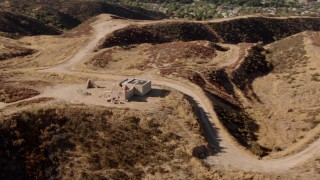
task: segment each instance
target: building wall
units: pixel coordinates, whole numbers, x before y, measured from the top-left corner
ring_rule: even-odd
[[[150,81],[145,84],[141,86],[137,86],[136,84],[134,94],[139,96],[143,96],[147,94],[151,89],[151,81]]]
[[[134,94],[139,96],[143,96],[143,92],[142,94],[143,89],[142,91],[142,86],[135,86],[135,89]]]
[[[151,91],[151,81],[149,81],[149,82],[145,84],[142,86],[142,91],[141,89],[142,96],[145,95],[150,91]]]
[[[135,89],[134,87],[130,88],[129,90],[125,91],[125,100],[128,100],[134,95]]]

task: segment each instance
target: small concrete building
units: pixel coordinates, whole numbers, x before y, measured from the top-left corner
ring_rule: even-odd
[[[127,79],[123,81],[121,81],[118,85],[114,85],[111,90],[112,91],[107,92],[103,95],[101,97],[106,100],[115,103],[123,103],[123,101],[127,101],[134,95],[143,96],[147,94],[147,93],[151,91],[151,81],[146,80],[134,79]]]
[[[120,87],[124,87],[126,86],[130,89],[134,88],[134,95],[143,96],[147,94],[151,89],[151,81],[146,80],[132,79],[127,79],[123,81],[119,84]]]

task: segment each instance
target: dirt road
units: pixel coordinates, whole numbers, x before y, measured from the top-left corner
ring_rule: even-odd
[[[86,46],[80,49],[78,53],[77,53],[70,59],[66,62],[51,68],[47,70],[53,72],[58,72],[68,70],[68,69],[73,67],[77,64],[88,59],[97,53],[93,52],[99,41],[105,37],[108,34],[118,29],[124,28],[124,27],[129,25],[129,23],[124,23],[127,22],[123,20],[118,22],[114,20],[111,16],[107,15],[102,15],[98,16],[99,19],[92,24],[93,29],[94,33],[92,38]]]
[[[228,168],[232,167],[238,169],[249,171],[257,171],[261,172],[276,171],[283,171],[295,167],[319,154],[320,142],[320,138],[302,151],[298,153],[288,157],[278,159],[266,160],[260,160],[246,151],[234,141],[218,119],[213,109],[210,101],[202,91],[201,89],[191,84],[183,83],[155,76],[150,76],[149,78],[155,84],[169,87],[177,90],[192,97],[200,110],[202,123],[204,124],[208,132],[209,139],[209,143],[212,144],[217,153],[216,155],[208,157],[206,161],[210,164],[217,166],[223,166],[224,168]],[[68,62],[49,69],[41,70],[44,72],[55,72],[83,76],[95,76],[104,79],[112,79],[117,80],[126,78],[127,77],[102,74],[88,73],[71,71],[72,67],[88,58],[95,47],[97,42],[105,35],[116,29],[126,26],[127,25],[122,23],[115,25],[109,22],[107,16],[101,15],[99,20],[94,25],[95,32],[92,40],[73,57]],[[51,96],[52,91],[43,93],[47,96]],[[66,102],[70,97],[66,96]]]

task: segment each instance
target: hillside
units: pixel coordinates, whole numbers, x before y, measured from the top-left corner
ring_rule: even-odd
[[[105,108],[96,106],[90,107],[79,105],[57,103],[53,106],[42,108],[37,105],[36,110],[30,110],[5,117],[1,115],[0,140],[6,140],[5,144],[0,145],[0,179],[20,179],[77,178],[137,179],[148,178],[170,178],[173,172],[184,178],[189,177],[189,171],[194,172],[194,177],[206,169],[197,158],[193,157],[198,155],[198,149],[206,149],[206,144],[201,134],[201,130],[197,120],[197,112],[193,112],[192,102],[185,96],[177,92],[171,92],[163,98],[171,105],[162,103],[156,109],[145,112],[127,109]],[[211,174],[200,174],[204,178],[213,177],[215,173]],[[192,144],[185,141],[185,137],[194,140]],[[165,114],[177,114],[169,119]],[[158,114],[158,108],[162,108],[164,113]],[[206,150],[205,154],[210,154]]]
[[[266,60],[273,65],[273,70],[264,77],[256,79],[252,85],[252,89],[257,99],[250,102],[244,101],[244,106],[253,117],[259,124],[263,124],[259,133],[260,137],[265,137],[260,140],[262,144],[283,154],[288,153],[294,147],[301,146],[301,142],[312,141],[312,136],[314,136],[320,123],[319,118],[319,99],[317,98],[319,91],[317,90],[320,86],[319,81],[319,63],[316,56],[311,50],[315,48],[311,43],[320,36],[314,32],[307,33],[301,33],[270,44],[267,49],[270,53],[266,56]]]
[[[105,13],[111,14],[122,17],[132,19],[144,19],[146,20],[161,19],[165,17],[163,14],[156,12],[137,7],[133,7],[121,5],[117,5],[104,2],[98,0],[94,1],[70,0],[65,1],[59,0],[61,1],[44,0],[40,1],[34,0],[0,0],[0,8],[4,11],[16,13],[21,14],[32,17],[44,23],[44,24],[51,25],[57,28],[62,29],[70,29],[91,18],[100,14]]]
[[[52,27],[43,24],[35,19],[20,15],[10,13],[6,12],[0,12],[0,34],[4,36],[11,37],[17,37],[29,35],[45,35],[43,34],[50,35],[56,35],[60,33],[58,30]]]
[[[105,41],[101,43],[100,47],[107,47],[146,43],[159,43],[177,41],[182,41],[205,40],[224,43],[235,44],[243,42],[252,43],[256,43],[260,41],[264,43],[270,43],[288,36],[308,30],[320,30],[320,18],[278,18],[256,17],[247,17],[245,18],[238,18],[230,20],[214,22],[179,22],[181,21],[155,23],[150,25],[130,26],[116,31],[106,37]]]
[[[295,128],[289,129],[285,134],[283,129],[277,128],[273,131],[269,128],[275,128],[276,121],[289,116],[285,113],[290,112],[289,104],[283,107],[288,108],[278,113],[281,108],[273,109],[275,105],[268,107],[265,97],[270,100],[274,97],[264,93],[270,83],[268,78],[275,82],[280,81],[272,79],[272,74],[283,71],[285,77],[290,77],[288,83],[292,83],[298,80],[292,75],[287,75],[290,70],[298,74],[302,71],[308,71],[308,69],[297,69],[307,63],[304,48],[305,33],[295,34],[307,30],[319,30],[319,18],[280,18],[248,17],[216,22],[184,22],[178,21],[131,25],[113,32],[105,37],[99,46],[102,52],[84,64],[89,68],[103,72],[116,73],[116,69],[124,73],[142,73],[149,70],[158,69],[160,75],[165,77],[186,79],[202,88],[210,98],[219,119],[232,136],[241,144],[259,156],[279,154],[280,151],[290,149],[293,144],[300,141],[289,134],[297,134],[296,129],[310,130],[307,123],[296,118],[292,123]],[[266,115],[266,110],[278,112],[273,121],[265,121],[272,115]],[[273,91],[280,96],[276,99],[284,101],[287,97],[283,97],[283,93]],[[313,77],[314,82],[308,84],[316,88],[317,73]],[[312,129],[318,124],[317,117],[309,117],[315,120]],[[271,136],[284,140],[270,141]],[[301,63],[300,65],[289,62],[292,58],[296,58],[295,63]],[[265,135],[268,128],[273,135]],[[292,92],[287,89],[287,93],[298,93],[297,89]],[[300,137],[304,137],[307,133],[298,133]],[[230,57],[230,62],[224,62],[226,57]],[[259,88],[255,87],[260,80]],[[262,79],[266,80],[268,83],[263,83]],[[307,81],[306,78],[300,81]],[[264,47],[265,44],[271,45]]]
[[[141,21],[117,17],[102,13],[61,36],[27,36],[15,39],[0,37],[0,132],[0,179],[271,179],[320,179],[320,120],[319,96],[320,68],[319,57],[320,47],[319,18],[294,17],[271,18],[259,16],[248,16],[223,20],[202,21],[174,20]],[[128,92],[126,86],[119,87],[122,80],[134,78],[137,88],[133,91],[139,91],[139,85],[151,80],[152,88],[145,96],[134,96],[120,100]],[[95,82],[97,88],[88,88],[89,79]],[[53,8],[59,5],[52,3]]]

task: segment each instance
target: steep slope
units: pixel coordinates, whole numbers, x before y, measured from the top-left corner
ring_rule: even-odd
[[[42,34],[51,35],[56,35],[60,33],[59,31],[52,27],[48,26],[47,26],[32,18],[31,18],[24,16],[10,13],[6,12],[0,12],[0,34],[5,36],[12,37],[16,37],[28,35],[44,35]]]
[[[183,41],[204,40],[234,44],[243,43],[241,42],[254,43],[261,42],[267,44],[294,34],[308,30],[320,30],[320,18],[306,18],[302,17],[288,18],[278,18],[256,17],[241,17],[237,19],[208,22],[184,22],[178,21],[157,23],[143,24],[139,26],[131,26],[116,31],[106,37],[105,41],[101,43],[101,48],[106,47],[146,43],[159,43],[175,41]]]
[[[300,147],[308,141],[312,141],[318,132],[320,120],[319,98],[314,98],[319,96],[320,80],[319,76],[319,64],[316,53],[307,50],[311,48],[319,51],[319,47],[312,45],[312,40],[307,33],[302,33],[283,39],[268,46],[268,54],[266,60],[274,66],[273,70],[266,76],[256,79],[252,85],[252,90],[255,94],[258,100],[249,101],[241,99],[245,108],[261,126],[259,133],[261,143],[265,146],[273,150],[275,154],[288,154],[296,147]],[[320,36],[316,33],[309,33],[314,36],[314,41]]]
[[[165,22],[161,23],[156,23],[148,25],[136,26],[131,26],[118,30],[107,36],[100,46],[100,48],[105,48],[114,46],[147,43],[160,43],[176,41],[186,41],[201,40],[218,41],[218,37],[217,37],[209,31],[208,31],[207,27],[200,23],[180,22]]]
[[[39,1],[35,0],[0,0],[0,8],[4,11],[12,12],[22,14],[28,16],[33,17],[46,24],[54,26],[61,29],[68,29],[72,28],[89,19],[100,14],[105,13],[111,14],[122,17],[132,19],[145,19],[149,20],[156,19],[161,19],[165,17],[163,14],[156,12],[137,7],[124,6],[120,5],[110,4],[110,3],[97,0],[93,1],[73,0],[59,0],[55,1],[49,0],[43,0]]]
[[[249,17],[247,18],[239,18],[231,20],[218,22],[209,23],[209,26],[223,39],[225,43],[255,42],[260,41],[264,43],[270,43],[275,41],[292,35],[301,32],[308,30],[320,30],[320,18],[306,18],[302,17],[286,18],[278,18],[256,17]]]
[[[200,174],[204,168],[200,161],[192,155],[199,156],[203,153],[208,154],[205,141],[201,134],[200,126],[197,121],[197,113],[187,96],[177,92],[172,92],[164,97],[166,103],[162,102],[162,106],[150,108],[146,111],[139,111],[128,109],[111,108],[70,104],[63,105],[59,102],[53,106],[42,108],[38,106],[32,110],[16,113],[8,117],[0,116],[0,141],[5,143],[0,144],[0,179],[52,179],[64,178],[69,179],[97,178],[102,179],[168,179],[175,176],[186,178],[190,177],[190,171],[194,172],[192,176],[212,179],[210,174]],[[168,118],[167,114],[176,114]]]

